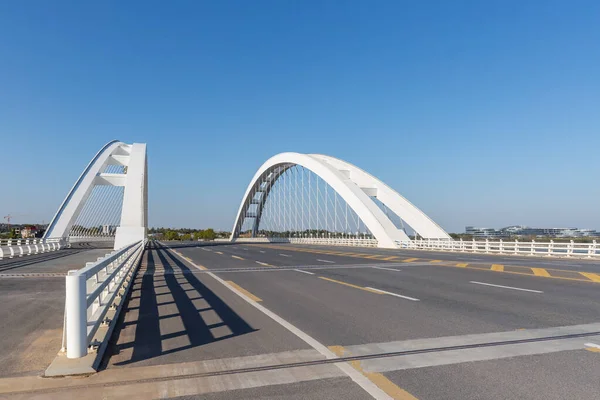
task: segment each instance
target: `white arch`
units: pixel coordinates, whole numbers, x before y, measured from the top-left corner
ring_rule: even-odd
[[[304,154],[288,152],[276,155],[265,162],[257,171],[244,194],[232,231],[231,241],[238,237],[248,210],[257,191],[265,191],[259,202],[253,229],[253,234],[257,231],[265,201],[272,184],[266,185],[266,189],[258,190],[262,182],[273,183],[283,171],[295,165],[300,165],[316,174],[334,189],[354,211],[376,238],[380,247],[392,248],[396,247],[395,241],[405,241],[409,239],[405,232],[397,228],[370,196],[376,197],[384,204],[406,222],[423,238],[450,239],[449,235],[420,210],[395,191],[376,178],[353,165],[341,160],[328,156],[316,154]]]
[[[44,235],[45,238],[67,238],[84,205],[91,193],[94,186],[101,185],[124,186],[123,203],[121,214],[121,222],[116,232],[115,243],[116,249],[146,238],[147,218],[147,175],[146,144],[128,144],[114,140],[105,145],[94,157],[84,170],[68,194],[50,223]],[[120,165],[126,167],[126,173],[122,174],[104,173],[107,165]]]

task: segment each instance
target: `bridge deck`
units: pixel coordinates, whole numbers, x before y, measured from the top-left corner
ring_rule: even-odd
[[[279,399],[370,399],[378,391],[398,399],[496,399],[517,398],[540,399],[595,399],[600,388],[597,375],[600,340],[600,307],[598,301],[598,262],[566,260],[524,259],[372,249],[243,244],[205,246],[177,244],[172,249],[152,248],[147,252],[100,373],[87,378],[57,380],[28,377],[0,379],[0,394],[13,391],[31,398],[166,398],[231,399],[246,398]],[[345,357],[342,370],[324,354]],[[230,287],[254,301],[248,302],[234,292]],[[303,334],[311,336],[309,342],[299,339]]]

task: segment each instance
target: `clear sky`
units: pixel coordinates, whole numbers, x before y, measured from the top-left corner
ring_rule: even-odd
[[[465,225],[501,227],[509,224],[600,228],[600,1],[280,1],[71,1],[0,1],[0,79],[0,218],[12,212],[15,222],[48,222],[83,168],[101,146],[112,139],[148,143],[151,226],[230,228],[243,193],[257,167],[272,155],[284,151],[324,153],[347,160],[377,176],[412,201],[448,231],[463,231]]]

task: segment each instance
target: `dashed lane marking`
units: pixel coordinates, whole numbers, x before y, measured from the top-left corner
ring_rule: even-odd
[[[402,295],[395,293],[382,290],[375,288],[370,287],[366,287],[366,289],[370,289],[375,291],[378,292],[389,295],[405,299],[413,301],[419,301],[419,299],[414,298],[407,296]]]
[[[543,268],[534,269],[533,267],[518,265],[489,264],[485,265],[480,265],[466,262],[456,263],[455,260],[431,260],[415,258],[409,258],[404,260],[397,260],[403,262],[410,262],[418,260],[429,263],[433,266],[455,267],[473,269],[484,271],[490,271],[512,274],[548,278],[553,279],[594,283],[600,283],[600,274],[596,273],[575,271],[563,269]],[[318,254],[341,255],[349,257],[362,258],[371,258],[373,254],[316,250],[311,248],[306,249],[302,248],[273,245],[263,245],[261,246],[275,249]],[[390,261],[394,261],[400,257],[394,256],[384,257],[387,255],[381,255],[381,260]],[[483,260],[472,258],[468,261]],[[513,261],[510,257],[505,259]],[[500,265],[503,267],[501,271]]]
[[[223,255],[222,254],[224,253],[217,251],[214,252],[217,254]]]
[[[259,302],[263,301],[262,300],[262,299],[254,295],[245,289],[236,284],[235,282],[231,281],[224,281],[226,282],[231,286],[233,287],[241,293],[242,293],[246,296],[254,301]]]
[[[382,267],[373,266],[372,268],[371,266],[371,268],[383,270],[394,271],[398,272],[402,270],[397,269]]]
[[[333,261],[319,259],[316,260],[320,262],[331,263],[336,263]]]
[[[294,269],[294,271],[295,271],[311,275],[315,275],[314,274],[313,272],[306,271],[299,269]]]
[[[332,282],[342,285],[365,291],[377,294],[382,294],[382,292],[364,287],[340,281],[329,278],[323,277],[319,277],[319,279],[321,279]]]
[[[230,257],[240,260],[245,260],[244,258],[237,256],[233,255]]]
[[[585,349],[591,352],[600,353],[600,345],[599,345],[595,343],[585,343],[584,346],[586,346]]]
[[[281,253],[278,255],[285,257],[290,257],[292,256],[285,254],[281,254]]]
[[[520,288],[494,284],[486,283],[475,281],[470,281],[470,283],[488,286],[500,288],[529,292],[541,294],[544,291],[541,291],[529,289]]]
[[[255,261],[256,263],[264,266],[273,267],[273,265],[270,265],[270,264],[258,261]]]

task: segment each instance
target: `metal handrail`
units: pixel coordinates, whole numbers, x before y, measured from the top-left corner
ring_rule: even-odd
[[[483,240],[474,240],[469,241],[457,240],[442,240],[421,239],[417,240],[396,242],[398,248],[435,251],[465,252],[490,254],[544,256],[569,257],[600,258],[600,245],[594,240],[590,243],[577,243],[572,240],[568,242],[555,242],[551,240],[548,242],[540,242],[534,241],[526,242],[517,240],[511,241],[505,241],[501,239],[497,241]]]
[[[85,267],[78,270],[69,271],[66,280],[65,321],[64,332],[67,338],[63,340],[63,349],[66,348],[67,358],[77,358],[84,357],[99,327],[111,321],[105,321],[106,314],[117,298],[127,277],[131,277],[138,264],[147,240],[143,240],[114,251],[94,262],[87,263]]]

